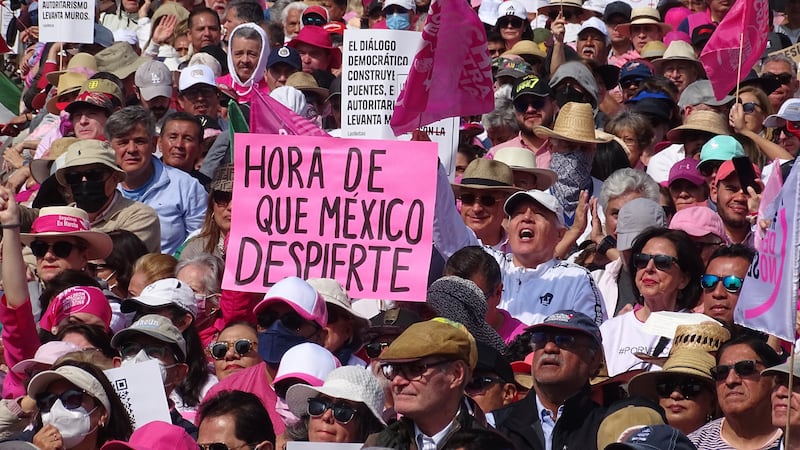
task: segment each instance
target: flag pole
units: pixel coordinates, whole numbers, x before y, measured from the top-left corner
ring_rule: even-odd
[[[788,386],[787,388],[789,393],[789,404],[787,410],[786,424],[786,428],[784,438],[784,443],[783,448],[789,448],[789,444],[791,423],[790,421],[791,415],[791,401],[794,377],[795,342],[792,342],[791,347],[791,351],[789,363]]]
[[[741,73],[743,53],[743,43],[744,35],[743,31],[740,32],[739,49],[738,57],[737,74],[737,79],[735,97],[735,102],[738,102],[739,98],[739,94],[741,78]],[[744,27],[744,24],[741,25]]]

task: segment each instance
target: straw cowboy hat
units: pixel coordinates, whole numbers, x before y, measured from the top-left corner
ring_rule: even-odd
[[[460,184],[453,183],[451,185],[455,195],[458,197],[465,188],[470,189],[493,191],[499,191],[509,193],[521,191],[521,189],[514,187],[513,170],[507,165],[498,161],[479,158],[474,160],[468,165],[463,174]]]
[[[91,230],[87,212],[77,207],[65,206],[41,208],[39,215],[34,221],[30,233],[20,233],[20,239],[23,244],[28,245],[38,237],[53,236],[70,236],[82,239],[88,243],[88,259],[104,259],[111,253],[113,246],[111,239],[106,233]]]
[[[644,59],[651,60],[664,57],[665,52],[667,48],[665,44],[661,41],[651,41],[646,43],[642,49],[640,56]]]
[[[583,103],[569,102],[561,108],[554,125],[552,129],[542,126],[536,126],[533,131],[539,138],[556,138],[572,142],[594,144],[607,142],[611,139],[596,137],[592,106],[587,103]]]
[[[639,352],[634,353],[636,357],[650,363],[661,366],[665,364],[668,358],[678,351],[687,349],[696,350],[701,350],[710,354],[716,352],[722,344],[731,338],[730,332],[716,321],[710,321],[698,324],[684,325],[677,326],[668,357],[654,357],[645,353]]]
[[[686,119],[684,124],[674,128],[669,131],[666,136],[669,141],[675,143],[682,143],[686,141],[686,135],[690,132],[698,132],[707,133],[713,135],[726,135],[730,132],[728,126],[722,115],[713,111],[706,111],[702,110],[692,112]]]
[[[665,34],[672,30],[671,26],[663,22],[660,14],[656,8],[648,7],[642,7],[638,8],[633,8],[631,14],[631,22],[617,25],[617,31],[624,34],[630,34],[630,27],[633,25],[647,25],[649,24],[656,25],[660,28],[662,33]]]
[[[704,69],[695,52],[693,47],[689,43],[679,40],[674,40],[669,45],[664,52],[663,57],[653,61],[653,63],[657,73],[663,72],[663,66],[668,61],[685,61],[691,63],[696,69],[699,76],[703,76],[705,73]]]
[[[714,392],[714,382],[709,371],[717,364],[714,356],[704,350],[693,348],[682,348],[672,353],[663,365],[663,370],[646,372],[638,375],[631,379],[628,385],[628,390],[631,396],[640,395],[658,401],[659,397],[656,390],[656,386],[659,381],[667,377],[673,376],[690,377],[707,386],[710,391]]]
[[[540,190],[547,190],[557,181],[557,175],[553,170],[537,168],[535,156],[533,152],[527,149],[519,147],[506,147],[498,150],[494,156],[494,160],[504,163],[510,167],[513,172],[521,172],[533,174],[536,179],[534,188]]]
[[[81,86],[88,80],[88,76],[82,73],[76,72],[67,72],[58,78],[58,83],[56,89],[56,94],[49,98],[45,104],[45,108],[49,113],[57,115],[69,104],[64,97],[65,95],[78,92],[81,90]]]
[[[533,41],[529,40],[522,40],[513,45],[512,48],[504,52],[501,56],[508,55],[516,55],[523,56],[528,55],[537,57],[542,59],[546,59],[546,53],[540,48],[538,44]]]
[[[60,76],[68,72],[75,72],[82,73],[88,77],[94,75],[97,71],[97,63],[95,58],[93,55],[86,53],[77,53],[70,59],[66,70],[50,72],[46,76],[48,83],[54,86],[58,84]]]

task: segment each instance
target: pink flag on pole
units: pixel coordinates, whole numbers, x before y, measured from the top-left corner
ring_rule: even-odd
[[[491,68],[491,60],[488,53],[486,33],[478,17],[465,0],[432,0],[422,35],[422,46],[414,58],[410,72],[396,103],[390,123],[395,135],[400,135],[441,119],[450,117],[482,114],[491,111],[494,107]],[[450,29],[439,32],[445,12],[447,24],[458,24],[458,30]]]
[[[721,99],[731,91],[736,85],[737,76],[736,71],[739,64],[740,44],[741,44],[742,65],[739,69],[739,80],[743,79],[761,57],[766,47],[769,17],[769,0],[743,0],[735,2],[714,32],[700,55],[700,59],[713,88],[716,98]]]
[[[276,100],[271,97],[263,95],[255,89],[251,92],[255,94],[252,98],[250,106],[250,132],[258,134],[280,134],[314,136],[322,136],[329,137],[328,133],[321,129],[313,123],[295,113]]]

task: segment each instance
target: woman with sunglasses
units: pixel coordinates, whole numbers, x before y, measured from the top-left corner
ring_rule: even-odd
[[[669,424],[687,435],[704,425],[715,417],[717,408],[716,391],[713,380],[710,375],[711,368],[715,366],[715,358],[704,349],[682,348],[673,352],[663,365],[663,370],[647,372],[637,375],[629,382],[628,391],[631,396],[641,395],[659,403],[664,410]]]
[[[380,383],[370,372],[355,366],[346,366],[331,371],[321,387],[298,385],[290,387],[286,397],[290,410],[300,418],[299,430],[295,428],[294,433],[305,431],[308,439],[297,439],[312,442],[363,443],[369,435],[383,430],[387,426],[381,416],[384,403],[384,392]]]
[[[775,130],[764,126],[764,120],[775,112],[766,93],[759,87],[750,85],[742,87],[739,92],[739,101],[732,106],[729,115],[730,124],[734,131],[748,138],[754,143],[756,148],[743,144],[746,155],[760,168],[765,166],[773,159],[793,159],[792,155],[782,147],[774,142]]]
[[[217,378],[221,381],[234,373],[259,364],[263,361],[257,350],[258,346],[258,340],[257,331],[253,325],[247,322],[241,321],[228,324],[219,334],[215,342],[209,344],[208,351],[212,358]]]
[[[625,261],[632,275],[634,294],[638,299],[633,310],[604,322],[601,328],[609,375],[614,376],[623,372],[641,367],[644,363],[635,356],[634,352],[643,352],[657,357],[667,353],[669,341],[644,332],[643,325],[653,311],[689,311],[698,304],[700,287],[696,281],[703,272],[703,264],[690,238],[685,232],[661,228],[648,228],[636,237]]]
[[[132,432],[131,422],[126,410],[110,383],[101,370],[94,365],[82,362],[67,360],[50,370],[42,372],[33,377],[28,388],[28,395],[36,401],[39,413],[35,421],[34,429],[33,444],[43,450],[71,449],[84,450],[97,450],[108,440],[128,440]]]
[[[231,206],[233,183],[233,164],[226,164],[216,170],[210,187],[212,193],[208,197],[208,202],[205,219],[199,233],[195,236],[188,239],[184,246],[176,252],[176,257],[182,260],[194,257],[204,253],[216,255],[224,260],[225,256],[225,241],[230,230],[232,213]]]
[[[771,376],[760,376],[763,370],[781,363],[781,358],[767,343],[765,337],[756,335],[753,331],[741,335],[723,344],[717,353],[716,364],[710,371],[710,376],[714,379],[717,396],[723,417],[710,422],[689,435],[690,440],[701,450],[765,449],[774,447],[781,436],[781,430],[772,425],[770,394],[774,384]]]
[[[495,24],[493,31],[498,32],[501,36],[505,44],[504,49],[509,50],[518,42],[522,40],[533,40],[533,32],[530,23],[527,19],[526,7],[516,0],[508,0],[499,4],[498,13],[498,18]]]

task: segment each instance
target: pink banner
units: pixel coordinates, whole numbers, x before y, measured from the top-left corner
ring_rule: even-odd
[[[423,42],[413,61],[411,70],[397,101],[390,123],[395,135],[400,135],[444,118],[459,116],[477,115],[492,111],[494,107],[491,66],[484,26],[465,0],[433,0],[422,34]],[[458,24],[458,31],[439,33],[442,20],[449,24]]]
[[[766,47],[769,17],[769,5],[768,0],[741,0],[735,2],[708,41],[700,57],[708,78],[711,82],[717,99],[721,99],[735,88],[737,79],[736,70],[739,68],[739,79],[743,79],[761,57]],[[741,48],[742,62],[739,67],[740,44]]]
[[[326,132],[314,124],[290,110],[276,100],[268,96],[264,96],[256,89],[254,89],[250,107],[250,130],[252,133],[271,134],[281,134],[315,136],[329,136]]]
[[[432,246],[432,228],[436,187],[437,155],[435,143],[343,139],[303,136],[236,134],[232,222],[227,252],[224,289],[263,293],[276,282],[288,276],[334,278],[341,282],[351,296],[397,300],[424,301]]]

